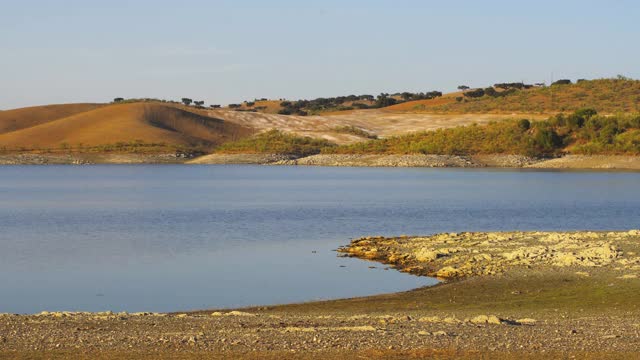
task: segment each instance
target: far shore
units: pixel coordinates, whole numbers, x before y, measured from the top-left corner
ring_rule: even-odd
[[[189,158],[173,153],[153,153],[149,154],[129,153],[9,153],[0,155],[0,165],[80,165],[103,164],[197,164],[201,165],[226,164],[312,166],[351,167],[414,167],[437,168],[494,168],[539,169],[610,170],[626,170],[635,171],[640,170],[640,156],[610,155],[567,155],[555,158],[536,158],[519,155],[507,155],[503,154],[462,156],[456,155],[431,155],[417,154],[395,155],[359,154],[321,154],[302,157],[278,154],[229,154],[217,153],[193,158]]]

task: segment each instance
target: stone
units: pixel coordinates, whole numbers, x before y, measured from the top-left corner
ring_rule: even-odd
[[[522,325],[526,325],[531,326],[535,325],[537,321],[535,319],[527,318],[522,318],[524,319],[520,319],[516,320],[516,323]]]
[[[224,314],[227,316],[238,316],[253,317],[257,315],[253,314],[247,312],[235,311],[231,311],[231,312]]]
[[[460,270],[450,266],[449,266],[441,268],[437,271],[436,276],[436,277],[443,278],[454,278],[462,275],[462,273]]]
[[[487,321],[488,324],[492,324],[497,325],[503,324],[502,323],[501,319],[494,315],[489,315]]]

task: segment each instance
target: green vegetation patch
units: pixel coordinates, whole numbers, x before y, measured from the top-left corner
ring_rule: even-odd
[[[308,137],[304,137],[290,134],[277,130],[271,130],[252,137],[235,142],[224,144],[216,149],[216,153],[226,153],[230,154],[237,153],[248,153],[281,154],[301,156],[308,156],[318,154],[324,149],[336,146],[327,140]]]
[[[372,139],[376,139],[379,137],[378,136],[367,131],[361,128],[354,126],[339,126],[334,128],[333,127],[333,131],[340,133],[350,134],[365,138]]]
[[[581,109],[569,115],[559,114],[545,121],[531,122],[525,119],[508,121],[494,122],[482,126],[475,125],[415,133],[400,136],[354,144],[323,149],[323,153],[342,154],[426,154],[449,155],[510,154],[539,157],[554,156],[564,153],[622,155],[640,155],[640,115],[636,114],[609,116],[598,115],[594,109]]]

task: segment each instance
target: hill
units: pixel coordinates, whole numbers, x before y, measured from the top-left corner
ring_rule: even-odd
[[[586,107],[592,108],[601,113],[610,114],[622,112],[640,112],[640,81],[620,77],[613,79],[583,80],[572,84],[559,84],[543,87],[535,87],[527,89],[514,89],[507,91],[496,90],[494,87],[483,89],[484,95],[477,97],[470,96],[473,92],[459,93],[455,96],[445,96],[432,100],[407,102],[399,105],[385,108],[389,110],[434,113],[455,113],[459,114],[468,113],[523,113],[552,114],[560,112],[570,112]]]
[[[0,147],[9,150],[29,150],[61,148],[65,149],[94,150],[103,151],[123,149],[129,151],[131,147],[144,148],[200,148],[206,151],[228,141],[238,140],[253,133],[251,129],[240,125],[188,111],[169,105],[157,103],[128,103],[122,104],[99,106],[90,111],[78,112],[69,116],[53,119],[42,116],[27,117],[24,124],[17,122],[19,129],[14,131],[6,131],[0,135]],[[72,113],[82,106],[69,109],[58,109],[57,115],[65,112]],[[28,112],[28,110],[20,109],[15,112]]]
[[[30,127],[74,115],[80,113],[96,109],[105,105],[101,104],[63,104],[59,105],[50,105],[30,107],[3,111],[0,112],[0,134]]]

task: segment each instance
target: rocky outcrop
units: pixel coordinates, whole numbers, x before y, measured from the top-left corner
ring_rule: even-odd
[[[394,238],[370,237],[353,240],[349,245],[338,250],[349,256],[379,261],[394,265],[401,271],[447,279],[500,274],[516,267],[531,268],[544,266],[557,268],[574,267],[582,268],[611,266],[624,273],[630,278],[640,272],[640,257],[634,252],[625,253],[622,249],[624,245],[640,240],[640,231],[633,230],[625,232],[516,232],[492,233],[446,233],[425,237],[398,237]]]

